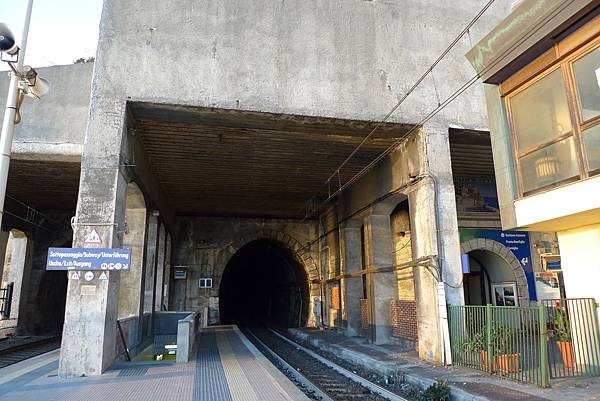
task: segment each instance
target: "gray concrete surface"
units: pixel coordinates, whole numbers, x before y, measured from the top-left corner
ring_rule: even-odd
[[[193,359],[196,348],[196,338],[199,330],[201,313],[199,312],[194,312],[179,320],[177,324],[177,350],[176,359],[177,363],[186,363]]]
[[[48,94],[41,100],[34,100],[26,98],[21,109],[22,123],[16,126],[13,147],[13,157],[17,158],[38,159],[51,159],[59,161],[79,161],[82,153],[90,101],[91,82],[94,63],[78,64],[37,68],[38,73],[49,81],[51,89]],[[0,105],[5,106],[9,80],[3,73],[0,82]]]
[[[102,376],[61,379],[58,375],[58,350],[16,364],[0,370],[0,401],[79,401],[83,399],[93,401],[134,400],[156,401],[161,400],[186,401],[227,400],[254,400],[267,399],[275,401],[308,401],[307,397],[275,367],[234,327],[220,327],[212,330],[199,340],[204,346],[193,360],[188,363],[175,364],[171,362],[151,363],[120,363],[109,370]]]
[[[327,0],[257,1],[250,6],[238,0],[201,4],[184,1],[104,1],[97,57],[90,86],[91,64],[51,68],[42,71],[56,86],[47,103],[26,104],[30,127],[23,125],[17,135],[24,157],[78,160],[80,146],[84,143],[73,246],[86,246],[85,238],[92,228],[100,232],[103,247],[120,247],[130,242],[126,235],[127,184],[135,180],[145,194],[147,210],[158,210],[162,221],[149,216],[145,273],[142,269],[145,312],[160,307],[165,296],[174,309],[209,308],[209,322],[218,322],[218,285],[221,272],[232,254],[251,238],[268,237],[286,242],[302,261],[311,281],[309,324],[318,324],[317,304],[325,304],[325,322],[338,325],[338,312],[332,308],[330,291],[320,295],[318,280],[335,277],[342,270],[339,231],[327,236],[327,240],[307,250],[304,245],[316,239],[319,227],[315,219],[308,222],[254,219],[222,221],[187,217],[177,218],[132,127],[128,101],[364,120],[380,120],[480,8],[478,1],[448,2],[411,0],[404,2]],[[382,196],[403,187],[407,189],[385,205],[386,213],[361,212],[357,219],[387,218],[397,203],[409,199],[414,236],[413,257],[437,256],[444,277],[448,280],[444,295],[449,304],[463,302],[458,273],[460,267],[452,176],[448,154],[448,127],[486,128],[487,122],[481,88],[475,86],[437,116],[433,124],[415,133],[331,205],[332,217],[324,229],[329,230],[345,217],[375,203]],[[100,374],[114,359],[115,322],[120,313],[136,313],[139,298],[123,303],[118,299],[136,291],[139,276],[122,277],[113,271],[107,281],[69,282],[60,373],[64,376]],[[389,121],[414,125],[473,74],[464,56],[471,40],[477,40],[507,13],[510,1],[504,0],[488,11],[425,83],[417,89]],[[443,358],[435,282],[426,270],[415,272],[421,357],[440,363]],[[389,300],[394,297],[395,277],[374,276],[375,323],[386,330],[376,341],[380,343],[389,332]],[[192,266],[187,284],[179,283],[169,295],[169,248],[165,240],[168,233],[173,234],[173,264]],[[393,265],[390,250],[373,251],[382,242],[372,235],[370,265]],[[357,302],[359,287],[350,283],[344,296],[353,309],[340,312],[356,324]],[[216,287],[200,295],[195,280],[209,271]],[[415,177],[437,176],[437,188],[426,182],[414,184]],[[330,248],[327,264],[319,260],[320,246]],[[38,142],[51,145],[46,153],[35,147]],[[326,276],[319,277],[319,268],[327,266]],[[347,261],[358,256],[347,254]]]

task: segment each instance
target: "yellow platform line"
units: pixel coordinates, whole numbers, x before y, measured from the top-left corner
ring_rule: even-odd
[[[32,364],[28,364],[22,368],[12,372],[5,373],[0,370],[0,384],[4,384],[13,380],[42,367],[54,362],[58,359],[58,355],[52,357],[44,359],[38,362]],[[6,370],[11,367],[7,367]]]
[[[216,331],[217,340],[217,344],[219,351],[222,364],[227,382],[228,382],[230,391],[233,401],[260,401],[243,371],[236,357],[233,352],[230,344],[225,333],[224,332]]]

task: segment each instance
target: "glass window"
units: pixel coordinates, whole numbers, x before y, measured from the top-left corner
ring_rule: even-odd
[[[547,143],[560,136],[568,133],[572,130],[570,114],[567,99],[566,90],[561,71],[559,68],[515,96],[510,101],[518,150],[519,154],[538,145]]]
[[[568,179],[579,176],[579,169],[577,159],[576,149],[573,138],[570,137],[520,158],[520,162],[523,190],[524,194],[542,188],[552,186]]]
[[[600,116],[600,47],[573,63],[573,67],[579,95],[580,99],[581,114],[584,121],[588,120],[595,117]]]
[[[588,164],[589,171],[592,172],[593,171],[600,172],[600,125],[597,125],[583,132],[583,140],[586,152]]]

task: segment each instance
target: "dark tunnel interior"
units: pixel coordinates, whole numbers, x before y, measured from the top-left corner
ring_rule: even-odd
[[[283,244],[271,239],[259,239],[245,245],[231,258],[224,271],[220,286],[219,295],[221,324],[237,324],[241,325],[266,324],[281,327],[300,327],[306,325],[308,313],[308,285],[306,273],[302,265],[296,258]]]

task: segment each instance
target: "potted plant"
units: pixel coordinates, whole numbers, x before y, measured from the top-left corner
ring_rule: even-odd
[[[465,363],[472,365],[477,365],[476,361],[478,360],[481,355],[483,364],[483,368],[487,370],[487,359],[483,359],[483,353],[485,348],[486,342],[485,330],[479,330],[467,338],[461,345],[462,352],[466,360]]]
[[[552,321],[554,332],[554,336],[557,346],[561,352],[564,365],[566,369],[573,370],[575,366],[575,361],[574,352],[571,333],[570,322],[567,315],[566,310],[559,305],[553,310]]]
[[[492,372],[499,371],[503,373],[514,373],[520,371],[520,360],[521,354],[514,351],[512,346],[515,338],[518,334],[518,330],[492,320],[491,327],[491,335],[490,342],[492,347],[493,357],[493,367]],[[481,353],[482,363],[484,370],[488,370],[488,361],[489,359],[487,347],[487,327],[482,327],[482,346]]]
[[[494,355],[494,370],[504,373],[515,373],[520,371],[520,360],[521,354],[514,351],[512,346],[518,334],[518,330],[504,325],[493,322],[492,332],[493,340],[492,340]]]

